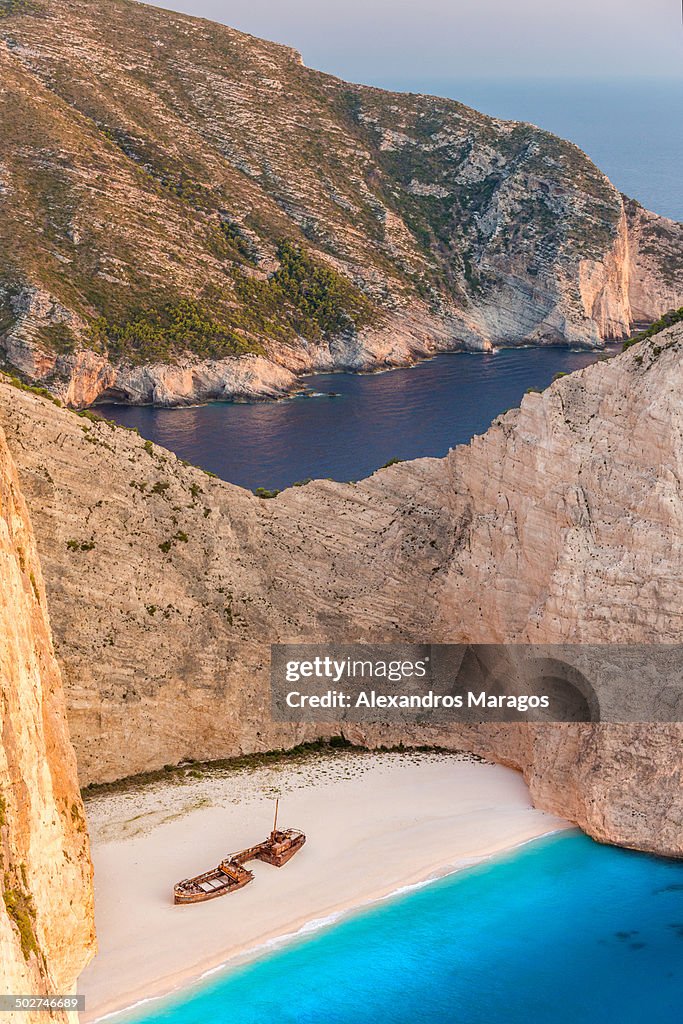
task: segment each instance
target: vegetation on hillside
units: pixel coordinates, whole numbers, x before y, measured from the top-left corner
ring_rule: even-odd
[[[4,903],[7,914],[18,930],[20,938],[21,947],[25,960],[29,960],[32,955],[40,956],[41,955],[35,932],[35,909],[30,895],[17,885],[13,886],[5,879],[3,894]]]
[[[312,258],[300,245],[284,240],[278,247],[279,268],[270,278],[263,280],[247,276],[237,269],[233,276],[234,291],[240,305],[231,300],[228,292],[215,292],[202,300],[178,299],[137,311],[118,323],[101,316],[90,325],[90,343],[116,361],[124,359],[135,363],[171,360],[187,351],[204,359],[264,352],[261,339],[293,340],[298,336],[314,341],[357,329],[371,321],[374,315],[373,306],[360,290],[333,269]],[[238,234],[228,229],[224,236],[237,247]],[[246,243],[240,251],[246,255]]]
[[[34,385],[30,385],[13,375],[0,370],[0,377],[12,386],[18,389],[38,396],[46,399],[58,406],[62,405],[61,400],[55,396],[45,387]]]
[[[175,356],[187,351],[204,358],[215,358],[263,351],[260,344],[239,334],[220,315],[210,312],[202,302],[186,299],[169,302],[160,307],[137,311],[121,323],[112,323],[102,316],[94,321],[90,329],[91,341],[115,360],[125,359],[135,363],[172,360]]]
[[[327,265],[315,260],[300,246],[289,241],[283,241],[278,248],[279,269],[265,282],[242,274],[236,278],[236,291],[250,314],[257,320],[259,328],[269,334],[279,325],[287,325],[290,333],[314,341],[355,330],[370,323],[374,317],[374,307],[364,294],[346,278]]]
[[[37,5],[31,0],[0,0],[0,18],[8,17],[12,15],[27,13],[37,9]]]
[[[666,313],[646,330],[638,333],[623,343],[623,351],[640,342],[655,336],[676,323],[683,321],[683,306],[676,310],[672,310]]]

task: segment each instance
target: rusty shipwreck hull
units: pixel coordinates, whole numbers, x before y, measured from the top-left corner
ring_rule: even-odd
[[[217,867],[192,878],[185,879],[174,886],[174,903],[178,905],[192,904],[207,901],[241,889],[252,881],[255,875],[243,865],[252,860],[260,860],[277,867],[282,867],[302,848],[306,841],[306,836],[301,830],[295,829],[280,830],[274,829],[266,841],[226,857]]]

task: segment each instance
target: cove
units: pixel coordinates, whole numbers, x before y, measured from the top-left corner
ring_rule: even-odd
[[[602,1022],[674,1024],[680,1020],[680,997],[683,986],[683,864],[599,844],[572,831],[543,840],[370,908],[247,964],[212,977],[210,982],[117,1020],[138,1024],[258,1024],[276,1019],[284,1024],[534,1024],[592,1024]]]
[[[445,455],[450,448],[484,432],[499,413],[519,404],[528,387],[545,388],[556,373],[577,370],[603,357],[605,352],[573,351],[563,348],[504,349],[494,353],[458,353],[441,355],[413,367],[366,375],[347,373],[313,375],[304,379],[309,395],[277,402],[245,403],[214,403],[198,407],[170,409],[108,405],[98,406],[96,412],[125,426],[137,428],[143,437],[175,452],[182,459],[218,475],[222,479],[250,489],[261,487],[281,489],[308,478],[329,478],[346,482],[367,476],[393,458],[407,459]],[[612,346],[605,353],[612,355],[621,348]]]

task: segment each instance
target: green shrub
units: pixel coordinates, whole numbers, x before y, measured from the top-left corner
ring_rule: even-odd
[[[71,551],[79,551],[87,552],[93,550],[97,546],[93,540],[80,542],[77,540],[72,539],[67,542],[67,549]]]
[[[3,376],[6,377],[8,383],[19,390],[47,399],[58,407],[62,407],[62,402],[46,388],[40,386],[30,385],[16,377],[3,373]]]
[[[335,748],[348,748],[354,746],[342,733],[339,735],[334,735],[330,738],[329,743],[330,747]]]
[[[253,263],[255,259],[255,254],[253,246],[250,242],[242,233],[238,225],[226,220],[222,220],[219,226],[215,228],[212,238],[213,247],[217,255],[239,262]]]
[[[633,345],[650,338],[656,335],[671,326],[683,320],[683,306],[677,309],[669,311],[653,324],[646,330],[638,333],[623,343],[622,351],[625,351]]]
[[[369,299],[351,282],[333,269],[314,259],[301,247],[290,241],[283,241],[278,247],[279,269],[265,282],[237,273],[235,280],[236,291],[250,315],[253,328],[268,335],[277,334],[278,327],[287,334],[299,335],[310,340],[329,339],[341,333],[355,330],[372,322],[376,312]]]
[[[22,952],[26,961],[30,959],[31,954],[41,956],[34,929],[35,911],[30,895],[17,888],[12,888],[6,881],[3,892],[3,896],[7,914],[16,926],[19,932]]]
[[[211,313],[202,303],[191,299],[179,299],[159,307],[137,310],[121,323],[113,323],[102,316],[92,322],[89,329],[90,340],[94,345],[105,348],[112,359],[126,359],[134,363],[157,361],[170,361],[182,352],[190,352],[202,358],[219,358],[263,351],[258,343],[241,335],[221,315]]]

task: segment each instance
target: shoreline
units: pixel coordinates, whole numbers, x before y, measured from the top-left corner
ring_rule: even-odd
[[[600,354],[608,353],[612,349],[619,349],[612,354],[619,355],[625,340],[604,340],[603,346],[564,344],[521,344],[496,345],[489,349],[457,347],[435,351],[402,363],[380,365],[366,369],[355,369],[351,367],[339,367],[298,372],[292,371],[297,383],[284,394],[276,395],[265,394],[261,397],[243,398],[211,398],[194,402],[179,402],[167,405],[150,402],[137,403],[96,400],[88,406],[80,407],[78,411],[90,411],[97,415],[97,410],[109,408],[152,409],[171,412],[217,405],[267,405],[302,399],[321,397],[330,398],[327,394],[320,395],[308,394],[304,380],[320,376],[336,376],[348,374],[355,376],[376,376],[400,370],[410,370],[441,357],[464,355],[478,356],[491,355],[506,351],[558,349],[577,354],[593,352]]]
[[[82,1024],[127,1016],[148,1002],[164,999],[200,985],[213,975],[234,968],[358,912],[568,828],[571,823],[532,808],[521,776],[509,769],[470,760],[464,755],[348,755],[318,766],[301,781],[292,767],[248,771],[247,778],[193,781],[186,787],[187,809],[169,816],[169,794],[178,798],[177,787],[159,786],[153,792],[95,797],[92,812],[101,953],[83,975],[78,988],[87,998]],[[207,904],[173,908],[168,887],[176,878],[169,874],[161,888],[151,862],[162,870],[164,858],[184,868],[200,870],[210,867],[212,841],[222,851],[228,819],[250,836],[272,802],[277,782],[285,825],[297,824],[289,809],[297,804],[310,842],[281,872],[257,862],[255,880],[244,890]],[[130,872],[145,865],[156,892]],[[218,805],[206,806],[203,795],[208,787],[217,791]],[[237,807],[227,794],[250,789]],[[119,896],[124,878],[132,880],[132,891]],[[181,836],[187,849],[178,850]]]
[[[186,976],[175,975],[173,986],[152,994],[142,995],[132,1003],[118,1009],[106,1010],[100,1015],[90,1017],[87,1012],[81,1014],[81,1024],[93,1024],[120,1019],[126,1024],[125,1018],[144,1006],[170,1000],[184,992],[189,996],[211,978],[257,961],[270,952],[274,953],[280,949],[325,929],[333,927],[353,916],[365,912],[382,903],[407,896],[414,892],[480,865],[514,853],[529,845],[566,832],[579,831],[568,821],[564,826],[533,835],[514,844],[502,847],[455,865],[444,865],[431,871],[426,877],[407,882],[390,891],[368,897],[361,902],[342,906],[332,910],[322,918],[305,919],[291,931],[274,933],[255,946],[231,951],[227,957],[218,963],[212,963]]]

